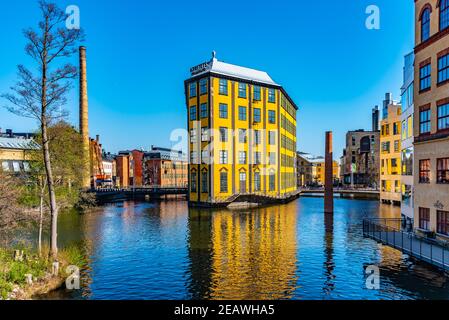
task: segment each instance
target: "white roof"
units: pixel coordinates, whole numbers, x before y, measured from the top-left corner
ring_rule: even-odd
[[[266,72],[244,67],[239,66],[227,63],[217,60],[214,53],[213,57],[208,63],[204,64],[202,69],[200,73],[192,74],[192,76],[200,75],[209,72],[225,75],[242,79],[250,81],[260,82],[261,83],[279,86],[273,80]]]
[[[0,137],[0,148],[8,149],[27,150],[38,150],[40,147],[35,141],[31,139],[15,138],[10,138]]]

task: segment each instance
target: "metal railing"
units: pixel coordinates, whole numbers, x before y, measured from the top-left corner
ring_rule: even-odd
[[[363,220],[363,234],[364,236],[375,240],[383,244],[399,250],[422,261],[429,263],[444,270],[449,271],[449,246],[445,244],[418,235],[412,232],[407,232],[402,229],[403,221],[402,219],[371,219],[369,220]]]

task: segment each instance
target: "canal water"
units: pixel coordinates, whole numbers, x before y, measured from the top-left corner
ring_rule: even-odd
[[[334,219],[326,219],[323,213],[323,198],[301,198],[291,204],[242,211],[189,209],[186,202],[126,202],[107,205],[100,209],[84,215],[68,214],[60,217],[60,241],[62,245],[80,244],[86,253],[88,265],[82,268],[81,290],[72,292],[59,291],[46,298],[94,299],[307,299],[449,299],[449,286],[443,273],[429,266],[412,261],[398,251],[379,244],[362,236],[362,219],[380,217],[396,218],[400,216],[399,208],[381,205],[377,201],[336,199]],[[380,290],[369,290],[366,285],[367,276],[364,269],[368,266],[377,266],[380,271]]]

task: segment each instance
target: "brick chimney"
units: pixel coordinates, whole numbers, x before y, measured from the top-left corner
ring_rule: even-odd
[[[79,123],[80,134],[82,135],[83,151],[83,164],[84,168],[83,173],[83,179],[82,187],[88,190],[91,186],[90,157],[90,141],[89,137],[88,114],[88,102],[87,79],[87,71],[86,52],[86,48],[83,46],[79,48],[80,87],[80,96],[79,117],[80,125]]]

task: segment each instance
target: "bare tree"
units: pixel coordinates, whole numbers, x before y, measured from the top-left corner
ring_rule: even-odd
[[[68,58],[76,52],[78,42],[84,40],[84,35],[81,29],[74,29],[68,30],[65,26],[68,15],[54,4],[44,0],[40,0],[39,5],[42,17],[37,30],[30,29],[24,30],[24,35],[28,42],[25,51],[36,63],[36,75],[22,65],[18,65],[18,81],[15,86],[11,88],[12,93],[3,95],[10,103],[7,109],[17,115],[37,119],[39,124],[42,137],[42,148],[49,199],[49,203],[51,218],[51,254],[56,260],[58,251],[57,237],[58,208],[56,198],[52,166],[49,149],[48,128],[51,123],[65,117],[67,113],[62,110],[66,103],[66,94],[71,89],[72,81],[77,75],[77,69],[69,63],[65,64],[60,62],[61,58]]]

